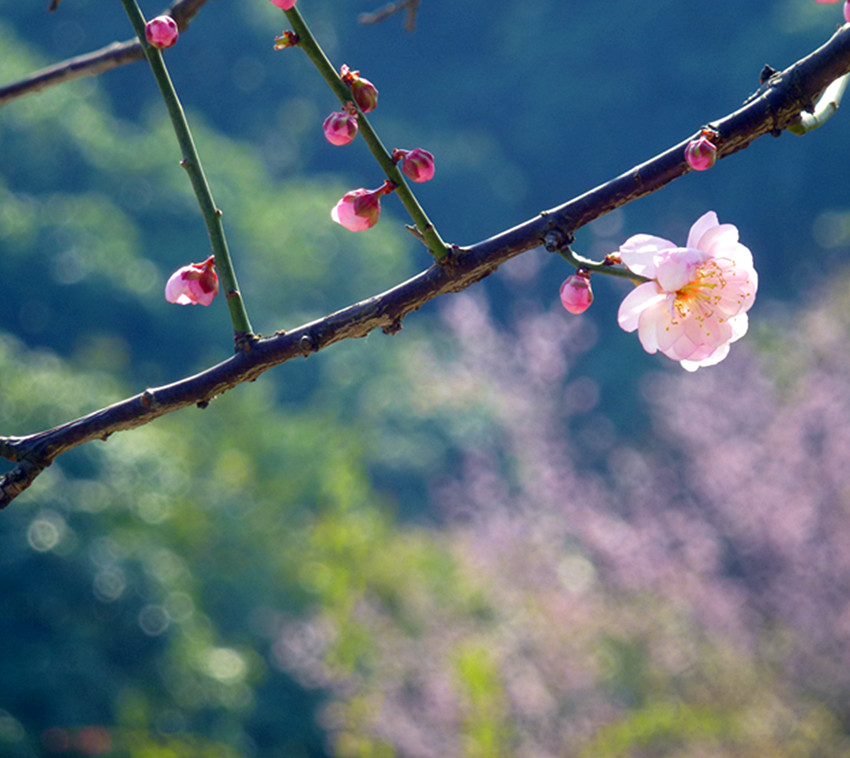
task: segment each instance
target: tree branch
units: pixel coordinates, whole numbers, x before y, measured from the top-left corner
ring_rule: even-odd
[[[452,256],[383,293],[285,333],[260,340],[221,363],[194,376],[144,392],[60,426],[24,437],[0,437],[0,455],[19,464],[0,480],[0,509],[7,505],[62,453],[94,439],[104,440],[111,434],[141,426],[163,415],[193,404],[205,407],[212,398],[243,382],[254,380],[266,370],[299,356],[305,357],[338,341],[365,336],[378,327],[390,335],[400,330],[403,318],[438,296],[462,290],[488,276],[509,259],[552,241],[553,236],[568,240],[574,231],[612,210],[658,190],[691,170],[683,158],[686,144],[697,132],[670,149],[580,196],[468,248],[452,247]],[[831,82],[850,71],[850,25],[843,26],[825,45],[783,71],[772,75],[740,109],[709,125],[717,134],[718,158],[726,158],[767,133],[777,135],[799,120],[801,111],[813,109],[813,104]]]
[[[122,42],[116,42],[95,51],[69,59],[40,70],[16,82],[0,87],[0,106],[25,95],[31,94],[55,85],[85,77],[100,74],[126,64],[142,60],[145,56],[141,45],[136,38]],[[173,16],[181,33],[187,29],[191,20],[208,0],[176,0],[164,14]]]

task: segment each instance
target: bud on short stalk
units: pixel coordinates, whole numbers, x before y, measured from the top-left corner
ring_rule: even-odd
[[[589,308],[593,301],[593,294],[590,281],[590,273],[585,269],[578,269],[576,273],[568,277],[562,284],[560,290],[560,299],[565,309],[569,312],[575,314],[581,314]]]

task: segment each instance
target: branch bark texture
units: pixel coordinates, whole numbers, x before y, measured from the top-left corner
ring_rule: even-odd
[[[31,484],[38,475],[62,453],[91,440],[104,440],[111,434],[144,425],[158,417],[193,404],[204,406],[214,397],[243,382],[254,380],[267,370],[296,357],[305,357],[341,340],[362,337],[379,328],[390,335],[400,329],[404,317],[440,295],[460,291],[488,276],[507,260],[542,245],[554,234],[566,239],[579,228],[613,210],[660,189],[691,170],[684,159],[685,146],[698,131],[673,147],[611,180],[563,204],[470,247],[452,247],[452,255],[414,277],[385,292],[290,331],[248,343],[232,357],[196,375],[139,394],[52,429],[21,437],[0,437],[0,455],[19,464],[0,480],[0,508],[5,507]],[[718,159],[730,156],[765,134],[778,134],[798,121],[801,111],[813,109],[813,103],[830,83],[850,70],[850,25],[845,25],[823,46],[785,70],[772,75],[740,109],[707,125],[717,132]]]

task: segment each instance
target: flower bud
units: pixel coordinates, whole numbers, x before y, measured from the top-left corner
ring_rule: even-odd
[[[348,85],[352,93],[352,97],[354,101],[363,113],[367,113],[375,109],[377,105],[378,95],[378,90],[370,81],[360,76],[358,71],[351,71],[347,65],[343,64],[340,69],[340,75],[344,83]]]
[[[168,48],[174,45],[177,41],[179,34],[178,26],[174,19],[170,16],[166,15],[161,15],[147,22],[145,26],[145,36],[148,43],[155,48],[162,49]]]
[[[565,309],[572,314],[581,314],[589,308],[593,300],[593,295],[590,280],[590,273],[585,269],[578,269],[576,273],[568,277],[562,284],[560,290],[560,299]]]
[[[295,46],[299,44],[300,40],[296,33],[290,30],[284,30],[280,36],[275,37],[275,41],[274,50],[280,50]]]
[[[297,0],[270,0],[272,4],[279,8],[283,10],[289,10],[293,8],[296,4]]]
[[[372,227],[378,222],[380,214],[380,197],[392,191],[396,186],[387,180],[383,186],[375,190],[368,190],[360,188],[345,194],[334,207],[330,213],[332,220],[353,232],[363,231]]]
[[[352,107],[352,112],[346,109],[330,114],[325,120],[323,124],[323,130],[325,138],[332,144],[340,146],[349,144],[354,140],[358,132],[358,123],[356,111]]]
[[[435,170],[434,158],[431,153],[420,148],[416,148],[410,151],[402,150],[393,150],[393,158],[396,162],[400,159],[402,162],[402,171],[408,178],[415,182],[423,182],[431,180],[434,176]]]
[[[165,287],[165,297],[167,301],[183,305],[194,304],[210,305],[212,301],[219,291],[219,280],[214,268],[214,256],[210,256],[204,263],[192,263],[182,267],[172,274]]]
[[[697,171],[702,171],[710,168],[715,164],[717,148],[704,133],[697,139],[691,140],[686,147],[685,152],[685,157],[686,161],[691,168]]]

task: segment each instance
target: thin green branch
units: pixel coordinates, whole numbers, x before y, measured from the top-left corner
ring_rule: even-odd
[[[396,184],[396,192],[416,226],[423,240],[436,260],[443,260],[449,253],[450,249],[442,239],[431,221],[410,189],[403,175],[364,114],[358,107],[358,117],[359,131],[371,152],[389,180]],[[342,80],[330,62],[296,7],[284,12],[299,40],[298,46],[306,53],[343,106],[353,101],[350,89]]]
[[[580,255],[574,252],[569,245],[551,248],[568,262],[578,269],[585,269],[592,272],[604,274],[620,278],[625,278],[632,281],[636,284],[640,284],[651,280],[647,278],[629,271],[627,268],[618,266],[615,261],[605,261],[597,262]]]
[[[135,0],[121,0],[145,53],[166,105],[183,157],[181,164],[186,170],[199,204],[208,232],[217,270],[226,299],[234,329],[237,348],[252,340],[254,335],[239,288],[226,240],[221,219],[222,213],[216,206],[202,167],[186,117],[159,50],[147,44],[145,36],[145,20]]]
[[[798,136],[802,136],[826,123],[835,113],[839,107],[850,78],[850,74],[846,74],[831,83],[823,93],[816,104],[812,113],[801,112],[799,121],[788,127],[788,131]]]

